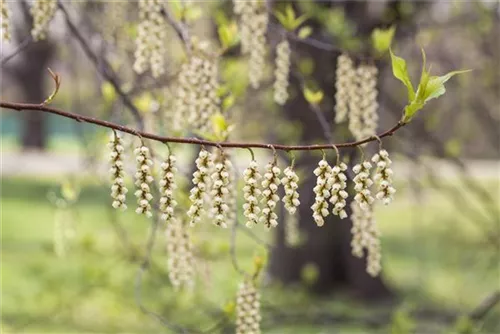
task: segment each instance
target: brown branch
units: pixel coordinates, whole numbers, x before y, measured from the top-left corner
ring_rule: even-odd
[[[255,148],[272,149],[286,151],[320,150],[337,148],[349,148],[356,147],[363,144],[378,140],[377,137],[380,138],[391,136],[399,129],[405,125],[402,121],[399,122],[391,128],[381,133],[377,136],[373,136],[362,140],[351,142],[332,144],[296,145],[283,145],[277,144],[255,143],[217,142],[194,138],[171,137],[154,134],[142,131],[92,117],[80,115],[40,104],[18,103],[0,101],[0,107],[12,110],[23,111],[33,111],[44,112],[54,114],[81,122],[85,122],[131,134],[140,137],[164,143],[177,143],[192,144],[206,146],[232,148]]]
[[[500,304],[500,290],[496,290],[486,297],[475,309],[470,312],[469,317],[471,319],[475,321],[477,321],[483,319],[499,302]]]

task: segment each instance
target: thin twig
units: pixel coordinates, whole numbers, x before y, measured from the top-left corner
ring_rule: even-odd
[[[117,75],[105,58],[99,58],[91,48],[89,44],[80,32],[72,20],[68,12],[62,2],[58,0],[58,7],[63,14],[66,23],[70,31],[79,43],[86,55],[93,64],[99,73],[112,85],[125,106],[130,110],[140,129],[144,129],[144,123],[141,115],[139,111],[128,96],[122,89]]]
[[[500,304],[500,290],[496,290],[485,298],[477,307],[470,312],[469,317],[471,319],[475,321],[477,321],[483,319],[499,302]]]
[[[162,12],[166,20],[175,31],[179,38],[182,42],[184,46],[187,53],[190,54],[191,52],[191,40],[188,29],[187,28],[185,24],[176,20],[175,19],[169,11],[164,8]]]
[[[10,60],[23,51],[29,46],[30,46],[33,41],[31,35],[27,37],[22,41],[22,42],[17,45],[16,49],[13,50],[10,54],[3,57],[0,61],[0,66],[2,67]]]
[[[13,110],[22,111],[34,111],[50,113],[75,120],[79,122],[84,122],[94,124],[103,127],[116,130],[163,143],[169,142],[209,146],[214,147],[237,148],[251,148],[274,149],[284,151],[305,151],[333,149],[334,144],[338,149],[345,148],[352,148],[367,143],[378,140],[375,136],[366,138],[362,140],[335,144],[331,143],[325,144],[301,145],[287,145],[260,143],[214,142],[214,141],[192,138],[162,136],[138,130],[92,117],[80,115],[43,105],[26,103],[17,103],[0,101],[0,107]],[[400,121],[391,128],[377,135],[380,138],[391,136],[406,124]]]

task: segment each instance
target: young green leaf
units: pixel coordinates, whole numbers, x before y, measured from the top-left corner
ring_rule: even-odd
[[[402,120],[405,123],[409,122],[419,110],[423,108],[426,103],[430,100],[438,97],[442,95],[446,92],[444,84],[452,77],[457,74],[468,72],[470,71],[468,70],[453,71],[443,76],[430,76],[430,68],[426,70],[426,55],[424,50],[422,48],[422,55],[423,61],[421,77],[416,94],[413,94],[414,98],[410,99],[409,103],[405,108]],[[395,76],[402,81],[404,81],[398,77],[395,72]],[[406,68],[406,64],[404,62],[404,68]],[[392,51],[390,56],[393,57]],[[394,63],[394,57],[393,59],[393,65]],[[394,64],[393,66],[393,72],[394,70]],[[405,61],[400,58],[403,62]]]
[[[373,48],[378,52],[376,53],[382,54],[386,52],[390,48],[395,32],[395,26],[392,26],[386,29],[375,28],[371,35],[371,39]]]
[[[414,100],[415,96],[415,92],[409,76],[407,68],[406,61],[402,58],[395,56],[390,48],[390,52],[391,58],[393,75],[403,83],[407,87],[408,93],[408,101],[410,102]]]
[[[231,47],[237,43],[237,27],[235,22],[233,21],[226,23],[222,24],[218,27],[218,31],[219,39],[223,49],[227,49]]]
[[[299,29],[298,33],[298,37],[301,39],[305,39],[311,35],[313,31],[312,27],[308,26],[305,26],[300,29]]]
[[[444,84],[452,77],[457,74],[466,73],[472,70],[459,70],[450,72],[445,75],[441,76],[431,76],[429,79],[424,96],[424,101],[426,102],[430,100],[438,97],[444,94],[446,91]]]
[[[285,8],[284,12],[276,11],[274,14],[278,20],[285,29],[289,31],[293,31],[299,27],[308,17],[307,15],[301,15],[300,17],[296,17],[296,15],[292,5],[288,4]]]
[[[101,86],[101,93],[105,102],[110,103],[114,102],[116,100],[117,96],[116,92],[112,84],[106,81]]]
[[[324,96],[324,95],[323,91],[320,90],[314,91],[311,89],[307,87],[304,87],[303,92],[306,101],[313,105],[318,105],[322,100]]]

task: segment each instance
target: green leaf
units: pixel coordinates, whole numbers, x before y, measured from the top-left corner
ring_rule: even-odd
[[[380,54],[385,53],[390,47],[396,30],[395,26],[392,26],[387,29],[383,29],[377,28],[374,29],[371,35],[372,45],[375,50]]]
[[[219,25],[218,31],[219,39],[221,44],[224,49],[227,49],[231,47],[236,44],[238,39],[237,37],[238,35],[236,23],[232,21],[227,23]]]
[[[404,115],[402,121],[405,123],[409,122],[416,113],[418,111],[423,108],[424,104],[424,102],[420,102],[416,100],[415,100],[405,107],[404,111]]]
[[[438,97],[444,94],[446,91],[444,84],[452,77],[457,74],[460,74],[469,72],[472,70],[459,70],[450,72],[445,75],[441,76],[431,76],[429,79],[424,96],[424,101],[426,102],[430,100]]]
[[[304,22],[308,19],[308,15],[301,15],[300,17],[296,17],[296,15],[292,5],[291,4],[287,4],[284,11],[285,12],[275,11],[274,14],[278,20],[285,29],[289,31],[293,31],[297,28]]]
[[[278,11],[275,11],[274,14],[275,16],[284,28],[285,27],[287,26],[287,19],[286,15]]]
[[[294,20],[292,27],[292,30],[294,30],[296,29],[309,18],[309,16],[305,14],[304,14]]]
[[[192,22],[200,18],[203,14],[202,8],[199,6],[194,5],[190,4],[191,5],[184,5],[184,11],[183,16],[187,22]]]
[[[101,86],[101,93],[105,102],[110,103],[114,102],[116,100],[117,96],[116,92],[113,85],[110,83],[106,81]]]
[[[427,89],[427,87],[430,77],[430,69],[426,71],[426,55],[424,49],[421,49],[423,61],[421,75],[420,81],[418,86],[416,95],[416,99],[421,102],[424,101],[424,95]]]
[[[298,37],[301,39],[305,39],[311,35],[313,31],[313,28],[309,26],[303,26],[298,32]]]
[[[320,90],[314,91],[311,89],[307,87],[304,87],[303,92],[305,98],[310,104],[314,105],[318,105],[322,100],[324,96],[324,95],[323,91]]]
[[[408,100],[410,104],[414,100],[415,96],[414,89],[408,74],[406,62],[403,58],[394,55],[390,48],[390,52],[391,58],[393,75],[403,83],[407,87],[408,93]]]
[[[232,94],[228,94],[222,101],[222,107],[223,111],[225,111],[231,108],[235,103],[235,96]]]

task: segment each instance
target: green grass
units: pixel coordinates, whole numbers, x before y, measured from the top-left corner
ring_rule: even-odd
[[[2,226],[2,333],[114,333],[119,332],[136,333],[169,332],[161,323],[140,311],[134,297],[134,282],[148,232],[148,221],[130,211],[117,214],[110,209],[108,190],[90,183],[83,187],[79,200],[67,210],[58,209],[48,200],[47,193],[59,191],[57,180],[2,179],[1,217]],[[427,307],[459,313],[467,313],[499,285],[498,258],[485,242],[484,230],[479,220],[471,222],[447,199],[435,192],[430,192],[418,206],[403,195],[391,207],[378,209],[377,218],[382,233],[384,273],[387,281],[399,294],[402,304],[416,307]],[[238,281],[229,256],[229,232],[206,226],[196,230],[194,240],[204,259],[199,264],[198,289],[192,294],[173,292],[163,269],[166,263],[164,236],[160,234],[153,252],[154,268],[144,276],[143,301],[148,308],[181,325],[196,328],[209,328],[219,316],[218,312],[234,296]],[[305,319],[319,311],[334,315],[377,314],[379,308],[361,304],[343,297],[314,299],[300,287],[289,289],[273,286],[262,288],[264,302],[284,311],[302,312]],[[277,323],[271,313],[263,315],[265,333],[323,333],[328,332],[365,333],[370,330],[356,323],[324,324],[313,320],[295,325]],[[56,217],[75,228],[75,237],[67,242],[69,249],[65,257],[56,257],[53,246],[54,223]],[[252,256],[262,248],[242,232],[238,235],[237,256],[243,268],[250,268]],[[135,250],[132,254],[125,250],[111,223],[113,217],[124,228]],[[500,314],[498,309],[485,320],[484,334],[499,330],[497,319]],[[254,229],[263,239],[270,238],[266,232]]]

